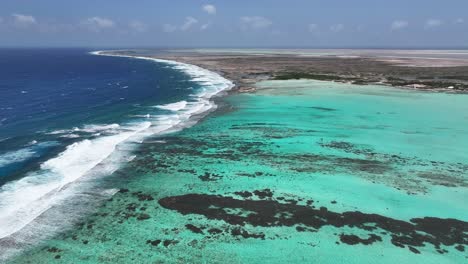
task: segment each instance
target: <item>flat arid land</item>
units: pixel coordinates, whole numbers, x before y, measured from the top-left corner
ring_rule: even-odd
[[[358,84],[382,84],[401,87],[453,92],[464,92],[468,90],[468,51],[418,51],[380,50],[241,50],[214,50],[188,50],[174,51],[169,55],[163,55],[158,57],[192,64],[221,73],[227,78],[236,82],[238,91],[251,91],[257,81],[272,79],[278,80],[301,79],[308,79],[344,82]],[[133,52],[121,52],[129,54]]]
[[[398,58],[398,64],[379,57],[348,55],[307,56],[274,52],[190,51],[153,54],[149,51],[121,51],[116,54],[147,56],[193,64],[214,71],[235,82],[236,86],[230,94],[216,98],[218,108],[191,127],[177,132],[146,138],[135,152],[135,157],[101,183],[105,188],[118,190],[112,197],[100,203],[92,214],[85,216],[68,229],[16,257],[11,263],[212,263],[463,263],[467,261],[468,239],[468,125],[468,66],[452,66],[449,58],[443,58],[445,67],[426,66],[427,59],[411,59],[411,65],[401,65],[405,58]]]

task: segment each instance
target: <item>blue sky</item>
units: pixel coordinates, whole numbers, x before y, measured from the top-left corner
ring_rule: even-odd
[[[441,47],[468,47],[468,0],[285,0],[215,0],[211,1],[195,0],[7,0],[0,0],[0,46],[50,46],[125,47],[129,46],[178,47]]]

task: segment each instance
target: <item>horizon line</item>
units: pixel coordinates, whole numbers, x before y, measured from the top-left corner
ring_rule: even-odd
[[[112,46],[98,45],[94,46],[78,45],[63,46],[59,45],[26,45],[12,46],[8,45],[4,46],[0,45],[0,49],[334,49],[339,50],[337,49],[376,50],[468,50],[468,46],[176,46],[154,45],[128,46]]]

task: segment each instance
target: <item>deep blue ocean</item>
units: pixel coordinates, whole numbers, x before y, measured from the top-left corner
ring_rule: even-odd
[[[169,67],[165,64],[151,61],[119,57],[99,56],[90,54],[88,50],[76,49],[0,49],[0,184],[7,182],[9,177],[13,178],[40,159],[54,153],[75,140],[59,135],[48,134],[48,132],[64,129],[78,128],[88,124],[119,124],[135,118],[135,116],[148,114],[147,107],[184,100],[196,85],[187,74]],[[157,109],[151,109],[153,114]]]
[[[83,182],[91,183],[113,173],[134,157],[133,153],[146,139],[156,135],[177,131],[195,123],[197,119],[216,106],[210,98],[221,91],[232,87],[232,83],[217,74],[192,65],[149,58],[122,56],[112,56],[83,49],[0,49],[0,239],[16,233],[28,225],[52,207],[65,204],[73,199],[76,188]],[[88,187],[83,187],[85,192],[89,192]],[[162,51],[151,51],[155,55]]]
[[[186,74],[167,67],[163,64],[149,61],[116,57],[110,57],[91,55],[88,51],[71,49],[11,50],[0,49],[0,138],[15,136],[29,135],[44,129],[53,129],[61,127],[78,126],[83,123],[120,121],[131,112],[139,112],[136,104],[141,105],[173,101],[178,101],[187,95],[187,88],[193,86]],[[108,115],[109,110],[115,111],[113,115]]]

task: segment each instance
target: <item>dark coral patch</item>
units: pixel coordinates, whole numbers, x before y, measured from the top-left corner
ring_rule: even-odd
[[[141,193],[143,192],[135,192],[131,194],[137,197],[139,201],[151,201],[155,199],[151,196],[152,195]]]
[[[274,195],[273,194],[270,189],[265,189],[263,190],[255,190],[253,193],[258,197],[261,199],[270,198]]]
[[[434,217],[414,218],[409,222],[375,214],[370,214],[354,211],[339,213],[331,211],[324,207],[318,209],[292,203],[286,204],[271,200],[241,200],[222,196],[202,194],[187,194],[187,195],[168,197],[159,200],[159,204],[165,208],[178,211],[183,214],[198,214],[203,215],[209,219],[223,220],[229,224],[242,226],[246,224],[265,227],[276,226],[290,226],[299,225],[309,227],[317,230],[324,226],[342,227],[346,226],[367,231],[387,232],[391,237],[392,244],[401,247],[422,247],[426,244],[432,244],[437,250],[442,246],[468,245],[468,223],[460,220],[435,218]],[[379,241],[380,237],[375,234],[366,239],[358,239],[359,243],[367,243]],[[344,237],[344,241],[352,241],[357,239],[348,235]],[[247,215],[235,214],[240,210],[251,212]],[[236,229],[235,234],[243,235],[242,231]]]
[[[212,173],[205,172],[205,174],[204,175],[200,175],[198,178],[203,181],[216,181],[221,178],[221,175],[216,174]]]
[[[241,236],[244,238],[252,238],[261,239],[265,239],[265,235],[262,233],[251,233],[241,228],[237,227],[233,229],[232,228],[231,235],[236,236]]]
[[[163,243],[164,247],[169,247],[170,245],[174,245],[179,243],[179,241],[175,240],[164,240]]]
[[[138,205],[135,203],[131,203],[127,205],[126,208],[127,210],[131,211],[135,211]]]
[[[147,244],[151,244],[153,246],[158,246],[162,241],[158,239],[156,240],[147,240],[146,242]]]
[[[209,233],[212,235],[223,233],[224,232],[220,229],[216,228],[212,228],[208,230],[208,234]]]
[[[124,188],[122,189],[121,190],[120,188],[119,193],[125,193],[129,192],[129,190]]]
[[[420,254],[420,251],[417,249],[411,246],[408,247],[410,251],[416,254]]]
[[[382,239],[381,237],[374,234],[370,234],[368,238],[364,239],[359,237],[355,235],[351,235],[341,234],[340,237],[340,241],[349,245],[354,245],[358,244],[369,245],[374,243],[378,241],[382,241]]]
[[[253,194],[251,192],[245,191],[241,191],[243,192],[234,192],[234,194],[238,195],[244,198],[248,198],[252,196]]]
[[[301,226],[297,226],[296,229],[296,231],[301,232],[316,232],[318,231],[312,228],[309,228]]]
[[[306,228],[299,226],[297,226],[296,229],[298,232],[305,232],[306,230]]]
[[[337,109],[330,108],[324,107],[314,106],[309,108],[323,111],[331,111],[329,112],[333,111],[336,111]]]
[[[139,216],[138,214],[137,220],[142,221],[142,220],[146,220],[151,218],[150,215],[146,214],[140,214]]]
[[[185,226],[186,228],[194,233],[203,234],[203,230],[202,229],[191,224],[186,224]]]
[[[51,253],[57,253],[63,251],[61,250],[56,247],[50,247],[52,248],[48,248],[47,251]]]

